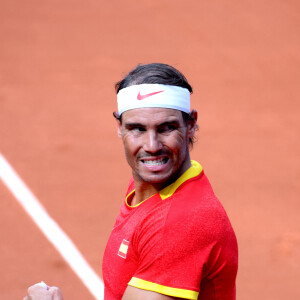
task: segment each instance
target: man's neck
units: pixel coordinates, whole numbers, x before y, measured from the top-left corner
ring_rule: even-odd
[[[175,182],[181,175],[191,167],[191,163],[190,158],[189,160],[185,162],[180,170],[170,178],[166,181],[162,183],[158,183],[154,184],[147,182],[143,181],[139,178],[134,178],[135,186],[135,193],[134,198],[133,196],[130,206],[134,206],[145,200],[149,198],[160,191],[164,188]]]
[[[159,189],[154,186],[150,184],[137,181],[135,181],[135,194],[131,202],[131,206],[134,206],[149,198],[158,192],[159,192],[160,189]]]

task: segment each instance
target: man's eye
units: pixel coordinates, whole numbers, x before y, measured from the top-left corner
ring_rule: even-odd
[[[166,125],[165,125],[160,128],[160,132],[169,132],[174,130],[177,128],[173,125],[170,124]]]
[[[134,127],[130,129],[131,131],[136,132],[142,132],[146,130],[142,127]]]

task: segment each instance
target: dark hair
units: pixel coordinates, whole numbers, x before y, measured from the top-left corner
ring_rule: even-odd
[[[124,88],[134,85],[145,84],[160,84],[177,86],[182,87],[188,89],[190,93],[193,93],[193,89],[183,74],[179,71],[173,67],[169,65],[160,63],[150,63],[152,64],[139,65],[128,73],[122,80],[118,81],[115,85],[115,89],[116,93],[117,93]],[[187,126],[189,121],[195,121],[192,115],[182,112],[183,118]],[[191,149],[195,141],[195,137],[189,139],[189,144]],[[120,116],[114,112],[113,116],[122,122],[122,115]],[[196,125],[196,129],[198,129],[198,125]]]
[[[115,89],[117,93],[122,89],[128,87],[132,85],[147,84],[161,84],[177,86],[187,88],[191,94],[193,92],[192,88],[183,74],[173,67],[169,65],[160,63],[150,63],[152,64],[139,65],[127,74],[125,78],[115,84]]]

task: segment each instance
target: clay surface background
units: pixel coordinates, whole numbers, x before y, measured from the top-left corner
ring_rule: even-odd
[[[171,64],[183,72],[193,86],[192,105],[199,113],[198,141],[192,152],[192,158],[201,162],[217,194],[227,211],[237,235],[239,246],[239,270],[237,282],[237,300],[300,299],[300,237],[299,198],[300,188],[299,159],[300,33],[300,2],[295,0],[190,1],[164,0],[157,1],[49,0],[0,0],[0,153],[7,159],[50,214],[70,237],[96,272],[101,276],[101,262],[106,243],[127,187],[130,171],[125,161],[121,142],[117,137],[112,112],[117,109],[113,84],[139,63],[160,62]],[[2,299],[23,299],[28,286],[42,280],[62,288],[66,299],[93,299],[93,297],[25,212],[4,184],[0,180],[0,287]]]

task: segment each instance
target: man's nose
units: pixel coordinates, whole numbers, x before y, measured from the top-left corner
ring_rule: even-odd
[[[148,131],[144,136],[143,145],[143,149],[147,152],[151,153],[155,153],[161,150],[162,148],[162,144],[157,133],[152,131]]]

